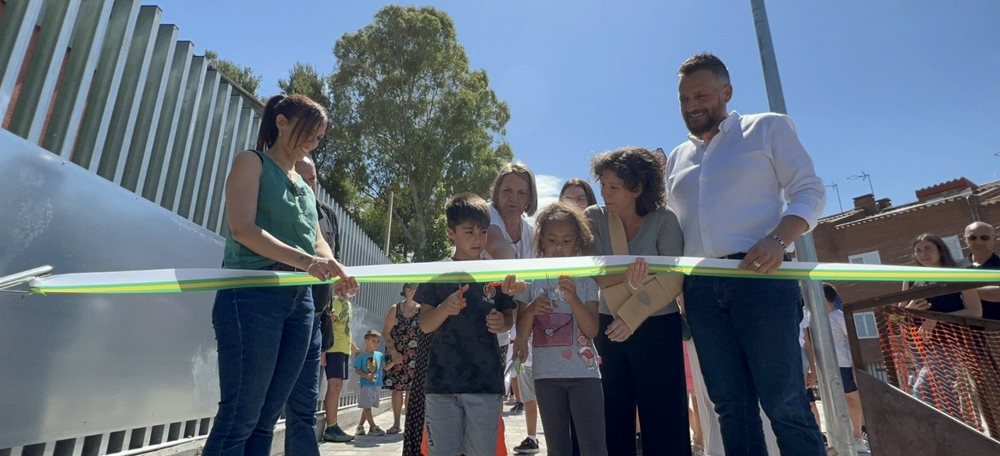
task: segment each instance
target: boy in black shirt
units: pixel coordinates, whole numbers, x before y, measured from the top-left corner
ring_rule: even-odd
[[[504,366],[495,333],[509,330],[513,322],[513,309],[517,308],[512,298],[489,283],[437,284],[419,284],[413,300],[421,304],[419,328],[430,335],[426,388],[426,420],[429,456],[480,455],[495,454],[502,404]],[[453,196],[446,204],[448,235],[457,247],[452,261],[479,260],[486,244],[486,233],[491,221],[489,207],[483,199],[473,194],[464,193]]]

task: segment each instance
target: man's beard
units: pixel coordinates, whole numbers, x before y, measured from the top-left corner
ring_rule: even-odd
[[[705,122],[697,125],[692,125],[691,120],[686,114],[683,117],[686,125],[692,135],[698,137],[710,131],[721,123],[724,118],[724,113],[721,109],[717,109],[708,110],[703,117],[697,119]]]

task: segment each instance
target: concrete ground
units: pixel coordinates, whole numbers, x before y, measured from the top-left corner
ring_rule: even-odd
[[[395,456],[402,454],[403,434],[379,436],[360,436],[347,443],[332,443],[324,442],[320,444],[320,451],[322,456]],[[504,421],[506,446],[512,455],[514,447],[520,444],[527,435],[524,413],[514,414],[507,412],[511,406],[505,404],[503,417]],[[377,425],[384,430],[392,426],[393,418],[391,411],[380,413],[375,418]],[[545,454],[545,446],[544,433],[539,419],[538,428],[538,437],[540,442],[541,454]],[[354,434],[356,425],[344,430],[349,434]],[[405,422],[405,409],[401,422]]]
[[[321,456],[386,456],[402,454],[403,440],[403,433],[398,434],[381,436],[361,436],[348,443],[332,443],[324,442],[320,444],[320,450]],[[513,448],[518,445],[527,435],[525,417],[523,413],[515,414],[508,412],[510,406],[505,404],[503,416],[505,428],[505,440],[509,453],[514,455]],[[386,411],[374,417],[377,425],[384,430],[392,426],[393,420],[391,411]],[[540,446],[540,454],[545,454],[545,434],[539,419],[538,426],[538,435]],[[825,430],[825,422],[821,401],[818,405],[822,423],[821,427]],[[350,434],[355,432],[356,424],[344,430]],[[405,422],[405,409],[400,422]]]

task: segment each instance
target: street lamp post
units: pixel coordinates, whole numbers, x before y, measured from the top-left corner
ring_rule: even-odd
[[[810,322],[816,354],[816,363],[819,370],[818,376],[822,397],[831,399],[824,401],[824,413],[826,420],[829,442],[841,455],[856,455],[852,429],[829,321],[826,310],[825,299],[820,282],[816,281],[802,281],[806,305],[811,315]],[[774,112],[787,113],[766,12],[763,0],[750,0],[758,42],[770,109]],[[812,234],[806,233],[795,241],[796,260],[815,263],[818,259]]]

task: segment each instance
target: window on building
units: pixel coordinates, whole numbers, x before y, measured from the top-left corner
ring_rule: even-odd
[[[861,312],[853,315],[855,322],[856,330],[858,339],[877,339],[878,335],[875,317],[873,312]]]
[[[869,252],[853,255],[849,255],[848,259],[850,264],[882,264],[879,253],[876,249],[876,251]]]
[[[956,236],[952,236],[941,238],[948,247],[952,256],[955,261],[960,263],[964,257],[962,246],[959,235],[954,235]]]

